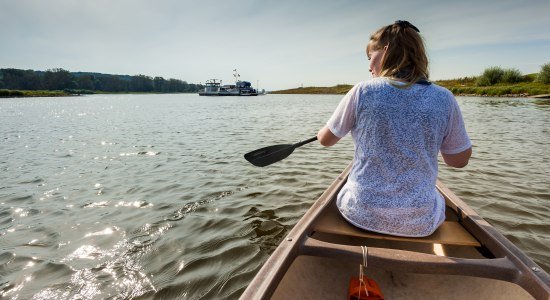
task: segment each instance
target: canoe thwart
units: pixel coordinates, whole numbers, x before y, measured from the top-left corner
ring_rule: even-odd
[[[514,282],[518,279],[519,272],[512,262],[506,257],[491,259],[478,259],[456,258],[396,249],[368,247],[368,266],[370,267],[401,272],[432,274],[459,275],[489,278]],[[360,246],[356,246],[336,244],[321,241],[308,237],[305,241],[300,252],[301,255],[305,255],[318,256],[357,261],[357,265],[361,263],[363,259],[363,253]]]

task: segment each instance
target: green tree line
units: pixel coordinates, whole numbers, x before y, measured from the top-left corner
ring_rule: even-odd
[[[165,79],[162,77],[151,77],[143,75],[130,76],[83,72],[70,72],[60,68],[43,71],[25,70],[9,68],[0,69],[0,89],[17,90],[24,90],[73,91],[78,93],[109,92],[145,92],[168,93],[195,93],[204,87],[199,84],[193,84],[177,79]]]

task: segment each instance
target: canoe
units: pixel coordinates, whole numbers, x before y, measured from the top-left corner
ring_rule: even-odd
[[[346,181],[350,170],[349,165],[336,179],[304,215],[268,259],[241,296],[241,299],[347,299],[350,278],[359,275],[359,265],[363,263],[363,245],[367,249],[365,274],[377,283],[385,299],[550,299],[550,276],[524,253],[475,212],[438,180],[437,189],[446,199],[446,220],[431,236],[419,238],[396,237],[361,230],[351,225],[340,216],[335,204],[336,196]]]

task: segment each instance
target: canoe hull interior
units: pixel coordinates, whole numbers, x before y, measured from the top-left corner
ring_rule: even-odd
[[[417,274],[413,273],[395,272],[373,267],[367,269],[367,275],[378,283],[386,299],[506,299],[533,299],[533,297],[518,285],[500,280],[454,275]],[[346,299],[349,281],[352,276],[358,276],[359,268],[358,264],[353,261],[343,262],[343,260],[301,255],[297,257],[273,294],[272,299]]]

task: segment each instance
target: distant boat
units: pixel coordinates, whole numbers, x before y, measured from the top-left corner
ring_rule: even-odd
[[[201,96],[257,96],[258,94],[257,90],[252,87],[250,82],[244,81],[239,80],[240,75],[238,74],[236,68],[234,71],[234,76],[236,80],[235,84],[231,85],[222,85],[222,80],[215,79],[211,79],[206,81],[204,90],[200,91],[199,94]]]

